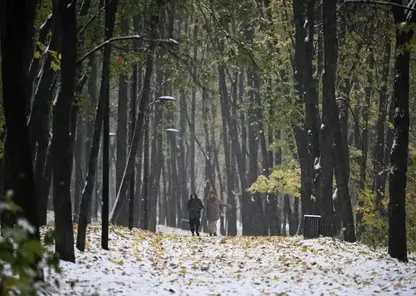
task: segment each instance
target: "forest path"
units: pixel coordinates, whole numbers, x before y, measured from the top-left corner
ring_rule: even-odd
[[[412,255],[408,264],[402,264],[390,258],[384,250],[372,251],[367,247],[359,244],[350,244],[327,238],[305,240],[299,237],[209,237],[205,234],[201,237],[192,237],[181,230],[158,226],[158,234],[112,226],[110,230],[110,251],[100,250],[100,225],[89,226],[87,249],[85,253],[76,252],[77,264],[62,262],[63,275],[50,275],[50,282],[58,278],[61,283],[60,288],[51,285],[49,295],[147,295],[322,295],[416,295],[416,257]]]

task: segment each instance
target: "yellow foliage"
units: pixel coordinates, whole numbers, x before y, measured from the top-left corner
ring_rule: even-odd
[[[289,163],[276,166],[268,177],[263,175],[259,176],[255,182],[251,186],[248,190],[248,192],[253,193],[276,193],[278,192],[288,194],[295,197],[300,197],[300,170],[299,165],[295,162],[291,162]]]

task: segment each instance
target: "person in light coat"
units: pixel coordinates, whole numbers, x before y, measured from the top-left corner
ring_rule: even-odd
[[[214,192],[210,192],[207,199],[206,209],[206,213],[208,225],[208,231],[210,236],[217,236],[217,223],[220,218],[220,206],[232,207],[222,201],[216,196]]]

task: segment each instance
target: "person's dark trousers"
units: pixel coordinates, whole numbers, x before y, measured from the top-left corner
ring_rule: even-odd
[[[189,221],[190,225],[190,229],[192,233],[193,236],[195,231],[198,236],[199,236],[200,220],[199,218],[190,218]]]

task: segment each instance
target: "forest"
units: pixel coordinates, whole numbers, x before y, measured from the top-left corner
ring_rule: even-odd
[[[209,191],[231,206],[222,210],[219,222],[219,232],[224,237],[273,237],[322,236],[382,249],[398,261],[408,262],[408,255],[416,251],[416,107],[415,60],[416,0],[228,0],[2,0],[0,10],[1,64],[0,83],[0,158],[1,220],[0,261],[10,263],[14,272],[36,281],[44,276],[38,266],[47,252],[49,265],[58,265],[59,260],[75,262],[77,252],[88,252],[90,225],[100,225],[101,248],[109,251],[113,226],[157,232],[158,225],[189,230],[187,199],[195,192],[206,205]],[[202,214],[201,229],[207,233],[207,218]],[[37,276],[23,271],[22,266],[35,269]],[[0,292],[8,287],[2,283],[7,276],[1,275]],[[15,254],[12,241],[23,247]],[[318,219],[317,229],[311,224]]]

